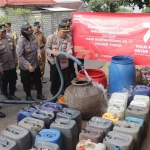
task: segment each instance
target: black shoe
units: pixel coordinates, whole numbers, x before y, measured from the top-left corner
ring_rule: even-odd
[[[29,101],[36,101],[31,97],[33,96],[26,96],[26,100]]]
[[[33,90],[37,90],[36,89],[35,85],[31,85],[31,89]]]
[[[19,98],[14,95],[9,95],[9,100],[20,100],[20,98]]]
[[[4,100],[9,100],[9,96],[5,95],[4,98]]]
[[[37,99],[43,100],[47,100],[46,99],[43,95],[44,94],[37,94]]]
[[[0,118],[4,118],[6,115],[4,113],[0,112]]]

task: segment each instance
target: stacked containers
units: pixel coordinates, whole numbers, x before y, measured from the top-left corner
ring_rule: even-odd
[[[102,118],[108,119],[112,121],[115,126],[116,122],[120,120],[120,115],[109,113],[104,113],[102,116]]]
[[[113,131],[112,131],[108,133],[106,137],[105,137],[103,141],[104,145],[106,145],[107,150],[113,150],[117,147],[115,146],[119,146],[121,150],[134,150],[133,147],[134,143],[133,142],[133,137],[131,136],[126,134]]]
[[[65,118],[56,118],[56,120],[50,125],[50,129],[56,129],[60,131],[62,136],[63,149],[66,150],[75,150],[75,149],[77,142],[77,126],[75,121],[74,120],[70,120]]]
[[[32,108],[28,107],[25,107],[21,109],[18,113],[17,118],[17,122],[21,121],[23,119],[26,117],[30,117],[33,112],[37,110],[36,109],[31,107]]]
[[[37,110],[31,114],[31,117],[36,119],[43,120],[45,123],[45,127],[48,128],[49,128],[50,125],[53,121],[55,117],[55,114],[53,112],[44,110]]]
[[[122,121],[118,121],[114,127],[113,130],[114,131],[127,134],[132,136],[134,140],[134,149],[137,150],[139,149],[139,145],[140,137],[139,138],[140,132],[140,128],[139,124],[130,122]]]
[[[85,127],[81,132],[79,136],[79,140],[88,140],[89,139],[93,141],[91,142],[99,143],[103,141],[104,135],[103,131],[100,129],[96,129],[92,127]]]
[[[125,121],[129,122],[133,122],[139,124],[140,128],[140,146],[143,140],[144,130],[144,120],[142,119],[137,118],[133,117],[127,117],[126,116]]]
[[[118,106],[126,108],[127,106],[126,100],[125,99],[119,100],[121,99],[117,99],[111,98],[109,101],[108,106]]]
[[[35,143],[35,145],[33,145],[32,149],[39,150],[60,150],[58,145],[53,143],[45,142],[41,141],[37,141],[39,142]]]
[[[139,101],[131,100],[133,101],[129,104],[131,105],[144,107],[145,108],[149,108],[148,104],[144,101]]]
[[[6,129],[2,131],[2,135],[5,137],[15,141],[17,144],[18,150],[25,150],[30,149],[31,145],[30,139],[30,135],[28,130],[21,127],[19,127],[15,125],[12,125],[6,128]]]
[[[109,106],[107,110],[107,113],[111,113],[115,114],[120,115],[120,119],[123,120],[124,118],[124,114],[125,108],[124,107],[114,106]]]
[[[80,111],[68,108],[63,108],[62,111],[61,111],[57,113],[57,117],[66,118],[70,118],[71,120],[75,120],[77,125],[78,131],[78,136],[81,131],[82,125],[82,119]]]
[[[54,143],[60,146],[59,147],[61,150],[62,148],[62,141],[61,134],[59,130],[49,129],[42,129],[37,135],[35,141],[35,143],[39,141],[49,142],[50,143]]]
[[[149,110],[150,109],[146,108],[143,107],[130,105],[126,110],[125,115],[125,117],[132,117],[139,118],[144,120],[144,139],[146,137],[147,133],[148,126],[149,116]]]
[[[88,126],[99,129],[103,130],[104,134],[104,136],[106,136],[108,132],[112,130],[113,124],[111,120],[106,119],[99,117],[92,117],[87,124],[87,126]]]
[[[27,117],[25,118],[18,123],[18,126],[22,127],[28,130],[30,134],[32,142],[32,146],[34,144],[35,140],[35,138],[38,132],[42,130],[44,127],[44,121],[36,119],[29,117]]]
[[[0,136],[0,150],[18,150],[17,143],[14,141],[9,139],[2,136]]]

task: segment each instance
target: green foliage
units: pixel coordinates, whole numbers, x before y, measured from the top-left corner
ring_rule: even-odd
[[[15,9],[11,8],[6,8],[6,10],[7,14],[12,15],[27,15],[31,14],[31,10],[27,9],[19,8]]]
[[[4,24],[10,22],[11,23],[14,21],[9,17],[5,15],[2,16],[0,16],[0,23],[3,23],[1,24],[5,23]]]
[[[95,12],[117,12],[119,9],[119,5],[120,1],[118,0],[90,0],[88,6],[90,9],[91,10]]]
[[[117,12],[126,12],[130,13],[134,11],[132,10],[130,10],[126,8],[119,8],[119,11]]]
[[[147,7],[143,9],[142,12],[143,13],[150,13],[150,7]]]

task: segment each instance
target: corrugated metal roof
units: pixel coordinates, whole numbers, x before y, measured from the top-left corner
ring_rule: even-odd
[[[14,6],[29,5],[55,5],[58,3],[56,1],[52,0],[0,0],[0,5],[1,7],[8,6]]]
[[[75,9],[72,9],[60,7],[55,7],[51,8],[40,8],[42,9],[52,11],[75,11]]]

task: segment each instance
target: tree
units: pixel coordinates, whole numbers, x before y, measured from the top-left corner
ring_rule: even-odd
[[[89,0],[88,6],[90,9],[91,10],[97,12],[117,12],[119,9],[119,2],[121,1],[117,0],[116,1],[114,0]]]
[[[142,12],[143,13],[150,13],[150,7],[147,7],[143,9]]]
[[[117,12],[123,12],[128,13],[126,12],[130,13],[134,11],[132,10],[130,10],[126,8],[119,8],[119,11]]]
[[[116,3],[120,5],[118,6],[129,6],[133,8],[134,10],[134,7],[138,6],[140,10],[141,9],[143,9],[146,5],[146,7],[150,7],[150,1],[148,0],[119,0],[121,1],[115,0],[107,0],[113,2],[118,2]],[[94,0],[81,0],[83,1],[88,3],[88,4],[92,1]],[[99,0],[101,1],[103,0]]]

